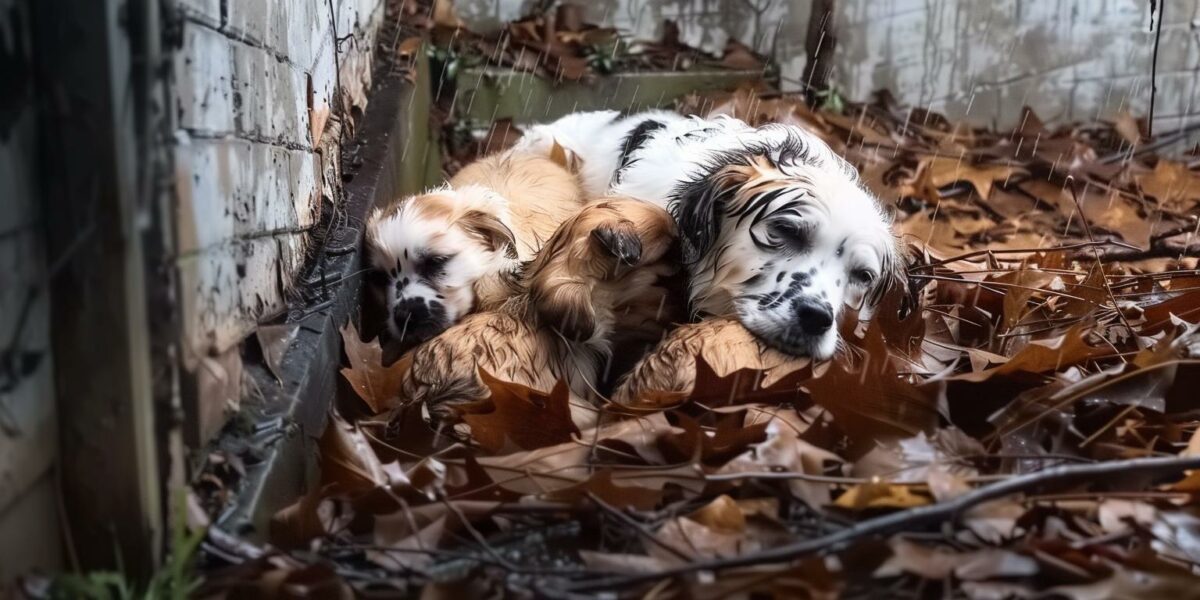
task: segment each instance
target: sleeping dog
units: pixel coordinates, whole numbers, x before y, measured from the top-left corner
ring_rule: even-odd
[[[692,312],[707,316],[733,316],[767,345],[787,354],[823,359],[834,355],[839,343],[837,321],[846,304],[858,308],[864,318],[901,273],[898,245],[887,216],[876,199],[860,185],[856,170],[819,138],[795,126],[772,124],[755,128],[733,118],[701,119],[659,110],[623,117],[615,111],[577,113],[529,130],[516,147],[544,155],[556,143],[582,158],[581,180],[588,195],[610,193],[645,200],[668,209],[677,223],[689,277],[689,296]]]
[[[485,157],[464,167],[444,186],[416,196],[402,198],[375,210],[368,221],[366,240],[378,303],[385,305],[387,330],[400,352],[447,329],[472,312],[497,307],[515,293],[515,273],[521,262],[530,260],[561,223],[576,213],[585,201],[577,175],[547,156],[510,151]]]
[[[403,360],[410,360],[402,379],[402,404],[423,404],[436,420],[453,417],[455,404],[484,399],[489,395],[479,374],[481,370],[501,379],[548,393],[560,379],[569,386],[572,417],[581,428],[594,423],[597,412],[590,401],[604,374],[602,369],[614,352],[625,353],[632,344],[661,336],[673,315],[670,288],[664,284],[678,268],[678,258],[673,252],[677,240],[673,220],[660,208],[632,199],[611,198],[588,205],[563,223],[520,275],[520,291],[496,308],[476,313],[412,350]]]

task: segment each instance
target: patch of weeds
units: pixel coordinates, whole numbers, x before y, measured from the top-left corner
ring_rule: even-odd
[[[846,106],[845,99],[837,88],[833,87],[828,87],[815,93],[819,102],[819,109],[838,114],[844,114]]]
[[[201,579],[194,571],[194,561],[197,550],[205,535],[204,530],[190,531],[186,522],[186,496],[180,493],[176,520],[172,522],[169,554],[166,561],[153,575],[144,588],[133,582],[119,567],[117,571],[97,571],[81,574],[67,574],[56,576],[52,581],[48,598],[59,600],[184,600],[200,587]]]

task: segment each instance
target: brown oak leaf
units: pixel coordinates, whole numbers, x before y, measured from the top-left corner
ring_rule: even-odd
[[[462,417],[470,427],[472,436],[483,448],[493,453],[501,452],[509,446],[506,441],[523,450],[530,450],[570,441],[579,431],[571,418],[570,405],[570,394],[565,381],[559,380],[549,394],[518,384],[500,380],[480,369],[480,378],[491,394],[486,403],[493,409],[486,412],[469,412]]]

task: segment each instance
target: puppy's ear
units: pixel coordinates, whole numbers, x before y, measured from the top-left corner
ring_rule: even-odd
[[[885,253],[883,258],[882,271],[878,279],[874,282],[865,299],[865,305],[869,308],[877,307],[892,289],[899,287],[903,289],[907,286],[908,282],[905,263],[906,263],[903,251],[897,247],[891,252]]]
[[[682,184],[678,190],[675,203],[671,208],[676,220],[682,241],[684,260],[689,263],[697,262],[710,251],[719,234],[721,222],[740,186],[748,181],[754,172],[743,165],[729,165],[704,177]]]
[[[548,156],[554,163],[574,174],[581,173],[583,166],[583,159],[575,152],[563,146],[555,139],[549,151]]]
[[[893,225],[896,221],[898,214],[898,209],[896,205],[891,203],[886,203],[882,208],[883,215],[885,220],[889,225]]]
[[[482,211],[472,210],[464,214],[458,222],[468,234],[480,240],[493,252],[503,250],[508,258],[517,258],[515,237],[511,230],[494,215]]]

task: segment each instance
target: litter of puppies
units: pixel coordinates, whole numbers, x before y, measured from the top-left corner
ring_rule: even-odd
[[[836,111],[815,109],[796,97],[757,88],[685,99],[676,112],[710,119],[682,133],[685,120],[668,112],[625,119],[584,116],[586,134],[503,125],[504,139],[481,148],[541,156],[579,179],[578,205],[544,222],[544,243],[519,246],[526,231],[492,209],[462,225],[483,252],[505,248],[489,277],[503,284],[470,293],[470,299],[428,331],[396,323],[404,248],[381,254],[385,339],[363,340],[351,324],[343,331],[351,389],[319,443],[320,481],[272,522],[272,545],[207,583],[212,590],[251,585],[261,597],[438,596],[913,597],[1025,598],[1192,597],[1200,556],[1200,395],[1200,230],[1200,151],[1157,155],[1183,133],[1148,136],[1134,117],[1051,128],[1028,110],[1017,129],[1003,132],[957,124],[926,110],[897,108],[886,95]],[[814,203],[836,213],[853,200],[839,158],[821,162],[815,175],[795,168],[825,151],[848,162],[890,220],[897,242],[878,236],[882,215],[860,210],[838,223],[805,224]],[[718,129],[744,126],[721,116],[803,132],[804,153],[785,134],[762,146],[730,148]],[[705,165],[699,184],[672,198],[696,172],[660,163],[681,158]],[[387,346],[412,330],[422,343],[385,359]],[[793,310],[776,324],[755,325],[755,310]],[[706,155],[655,151],[662,141],[673,151],[698,142]],[[427,230],[443,234],[459,226],[452,219]],[[637,198],[597,198],[612,188]],[[446,291],[426,284],[426,303]],[[843,240],[865,231],[860,250]],[[790,322],[800,330],[778,339]]]
[[[812,110],[796,98],[746,91],[690,100],[683,111],[802,126],[860,169],[864,183],[893,212],[908,275],[884,294],[866,321],[847,308],[840,324],[841,348],[831,360],[814,360],[773,349],[729,314],[704,319],[643,300],[638,311],[596,311],[587,336],[546,335],[563,316],[539,317],[538,281],[576,281],[587,270],[594,290],[650,270],[644,281],[665,306],[686,290],[669,282],[688,267],[669,218],[656,232],[630,232],[629,206],[664,214],[646,202],[610,201],[611,214],[568,219],[527,268],[507,303],[469,316],[393,365],[384,366],[378,340],[366,342],[346,328],[347,374],[362,402],[346,402],[320,442],[321,485],[274,520],[274,553],[240,566],[240,576],[303,582],[311,589],[407,594],[571,596],[669,594],[711,598],[755,593],[791,597],[947,594],[963,597],[1188,597],[1200,555],[1200,519],[1192,508],[1200,459],[1197,407],[1200,308],[1194,155],[1155,157],[1155,140],[1130,139],[1112,124],[1095,123],[1053,130],[1029,114],[1022,129],[1004,133],[955,126],[935,114],[899,111],[882,103],[849,106],[844,114]],[[617,314],[636,314],[648,332],[580,382],[563,358],[598,332],[644,331],[615,323]],[[626,231],[641,246],[639,258],[627,258],[610,236],[592,230]],[[460,402],[429,401],[430,377],[444,376]],[[591,271],[551,256],[599,261]],[[594,401],[585,419],[571,409],[587,397]]]

